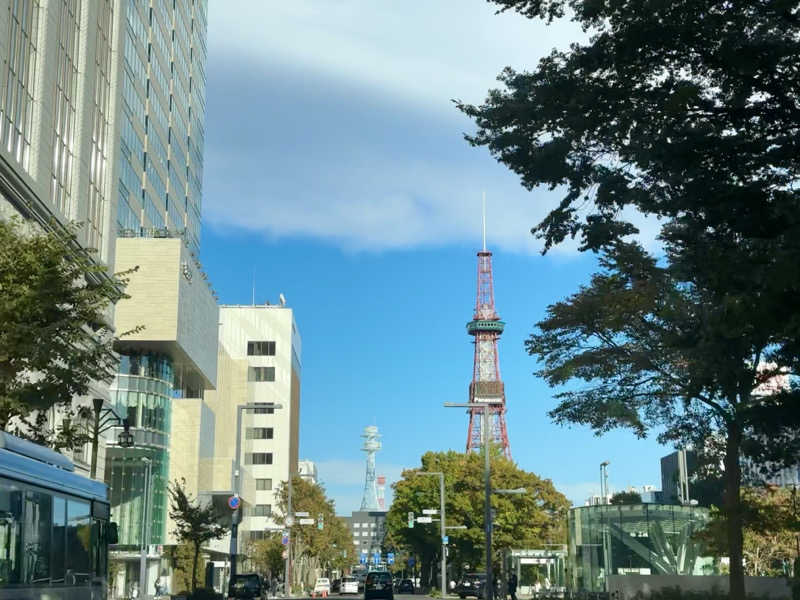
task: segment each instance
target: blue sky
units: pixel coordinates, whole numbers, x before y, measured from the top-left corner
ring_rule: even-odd
[[[547,190],[524,191],[513,174],[461,138],[472,125],[453,108],[452,97],[479,103],[503,66],[530,67],[553,47],[580,40],[583,33],[568,24],[547,28],[512,14],[493,15],[493,6],[481,0],[438,0],[434,3],[395,3],[364,0],[320,0],[285,3],[225,1],[210,6],[202,260],[223,303],[250,303],[255,268],[257,302],[274,301],[282,292],[294,309],[303,340],[301,457],[317,461],[321,478],[341,515],[359,507],[364,474],[359,434],[365,425],[377,424],[384,436],[377,469],[394,482],[404,467],[416,466],[424,450],[464,449],[468,418],[459,410],[442,408],[445,401],[466,401],[472,366],[472,346],[464,328],[475,303],[476,253],[480,240],[480,195],[485,189],[488,200],[488,244],[494,253],[496,307],[507,325],[499,347],[502,374],[506,384],[508,431],[514,459],[523,468],[549,478],[575,503],[599,489],[599,462],[609,460],[612,487],[660,483],[658,458],[669,451],[652,440],[638,441],[627,431],[596,438],[587,429],[555,427],[545,413],[554,406],[552,391],[532,374],[537,363],[524,352],[523,342],[547,307],[587,281],[595,263],[569,243],[543,258],[529,230],[558,199]],[[652,239],[652,225],[643,222],[644,240]]]

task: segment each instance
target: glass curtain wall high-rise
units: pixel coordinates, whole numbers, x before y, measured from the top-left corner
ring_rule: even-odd
[[[121,72],[122,108],[120,112],[120,133],[117,226],[121,235],[150,237],[183,236],[188,246],[197,254],[200,242],[204,133],[207,0],[153,0],[149,2],[131,0],[126,4],[121,46],[124,67]]]
[[[713,558],[704,555],[703,546],[693,535],[709,522],[709,509],[696,506],[645,504],[626,505],[597,505],[570,509],[568,520],[568,555],[567,578],[573,591],[605,591],[607,575],[640,574],[710,575],[717,574]]]

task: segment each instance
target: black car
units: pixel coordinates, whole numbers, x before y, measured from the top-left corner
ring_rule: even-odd
[[[412,579],[401,579],[397,587],[397,592],[402,594],[403,593],[414,594],[414,585]]]
[[[394,600],[394,592],[391,574],[387,571],[374,571],[367,574],[364,587],[364,596],[365,600],[370,600],[374,598],[384,598],[388,600]]]
[[[482,598],[484,595],[484,590],[486,579],[485,573],[467,573],[455,587],[454,591],[462,600],[468,596],[473,596],[477,598]]]
[[[266,589],[260,575],[253,573],[247,574],[237,574],[231,579],[229,587],[229,598],[244,599],[254,599],[261,600],[266,598]]]

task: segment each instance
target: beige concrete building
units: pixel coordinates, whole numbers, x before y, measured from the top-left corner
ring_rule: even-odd
[[[217,389],[206,394],[206,400],[216,417],[215,460],[233,459],[235,455],[237,406],[248,403],[269,402],[281,404],[282,410],[261,409],[245,412],[240,434],[242,451],[240,459],[243,466],[242,481],[246,490],[251,484],[255,491],[252,500],[245,498],[245,517],[240,527],[242,548],[246,542],[263,536],[265,532],[283,527],[272,515],[277,503],[276,492],[279,485],[287,480],[289,473],[297,473],[301,366],[301,341],[292,309],[282,305],[235,306],[224,305],[220,307],[219,349]],[[212,489],[221,489],[231,481],[232,472],[217,471]]]
[[[149,594],[156,579],[171,569],[162,558],[163,546],[176,543],[171,534],[175,524],[168,522],[168,485],[175,480],[185,480],[185,490],[194,497],[201,497],[208,489],[203,487],[202,469],[214,461],[215,416],[203,397],[216,385],[218,309],[213,292],[184,238],[119,238],[116,250],[116,270],[137,269],[129,275],[128,299],[121,300],[116,307],[115,322],[118,332],[132,332],[119,339],[118,348],[122,358],[119,371],[111,386],[112,405],[116,413],[127,418],[134,436],[134,448],[121,448],[116,443],[116,435],[110,440],[106,455],[106,481],[109,485],[112,513],[119,526],[120,540],[112,555],[125,563],[112,586],[121,596],[138,584],[141,541],[145,538],[148,555],[146,580]]]

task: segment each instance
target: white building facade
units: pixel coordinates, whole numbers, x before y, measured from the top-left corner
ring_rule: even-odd
[[[236,444],[236,412],[238,406],[249,403],[273,403],[282,405],[281,409],[262,408],[243,412],[240,461],[252,481],[252,498],[243,498],[244,519],[240,527],[240,543],[261,538],[269,531],[281,528],[283,524],[275,515],[278,502],[277,491],[281,483],[287,481],[289,475],[298,473],[298,449],[301,365],[301,340],[291,308],[280,305],[233,306],[221,305],[219,319],[219,363],[217,391],[207,392],[206,398],[217,418],[215,457],[219,459],[226,456],[233,458]]]

